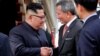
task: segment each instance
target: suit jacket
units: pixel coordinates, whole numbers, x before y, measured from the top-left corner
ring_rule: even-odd
[[[100,10],[98,11],[97,12],[97,13],[99,17],[100,20]]]
[[[100,16],[100,10],[96,12],[98,13],[97,14]]]
[[[78,55],[76,56],[100,56],[100,20],[97,15],[95,15],[89,18],[88,19],[84,25],[80,34],[79,40],[77,48],[77,53]]]
[[[12,54],[9,41],[8,38],[8,36],[4,35],[6,34],[0,33],[0,56],[12,56]]]
[[[77,39],[78,33],[80,30],[82,26],[82,24],[79,19],[75,19],[71,24],[68,29],[65,33],[63,37],[62,37],[64,25],[60,28],[59,33],[59,47],[58,50],[59,48],[58,54],[59,52],[59,56],[76,56],[76,42],[78,38]]]
[[[49,43],[46,37],[45,31],[43,29],[39,29],[38,31],[32,28],[31,26],[24,22],[25,23],[20,24],[22,25],[17,26],[11,30],[9,35],[10,39],[11,46],[12,48],[13,54],[15,54],[15,56],[40,56],[40,47],[49,47]]]

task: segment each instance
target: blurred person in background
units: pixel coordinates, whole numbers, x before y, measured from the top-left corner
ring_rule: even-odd
[[[13,56],[12,53],[10,46],[9,40],[7,35],[6,35],[2,33],[0,33],[0,56]]]

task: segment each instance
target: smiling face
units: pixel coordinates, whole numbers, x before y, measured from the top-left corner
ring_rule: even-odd
[[[57,6],[56,7],[56,12],[57,18],[62,22],[60,23],[65,24],[70,21],[70,13],[69,15],[70,12],[69,11],[65,12],[63,12],[61,6],[59,5]]]
[[[60,5],[56,7],[56,12],[57,18],[62,22],[60,23],[65,23],[66,17],[66,13],[63,12]]]

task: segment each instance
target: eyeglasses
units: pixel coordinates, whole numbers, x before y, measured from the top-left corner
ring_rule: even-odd
[[[33,15],[31,16],[35,16],[41,19],[44,19],[45,17],[46,16],[41,16]]]

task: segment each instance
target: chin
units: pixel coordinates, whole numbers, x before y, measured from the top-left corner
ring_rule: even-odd
[[[65,23],[63,21],[59,21],[63,24]]]
[[[45,26],[41,25],[38,27],[39,29],[44,27]]]

